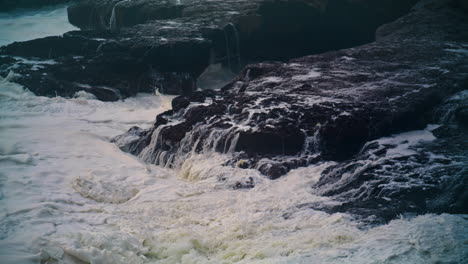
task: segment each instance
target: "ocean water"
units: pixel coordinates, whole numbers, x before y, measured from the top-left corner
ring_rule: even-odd
[[[333,163],[324,163],[294,170],[284,177],[274,181],[267,180],[256,171],[222,167],[225,156],[215,153],[194,155],[177,169],[168,169],[146,164],[134,157],[120,151],[110,140],[133,126],[150,127],[157,114],[169,109],[171,97],[149,94],[142,94],[124,101],[107,103],[95,100],[92,95],[82,92],[71,99],[38,97],[14,82],[14,73],[0,80],[0,263],[91,263],[95,264],[140,263],[200,263],[361,263],[464,263],[468,257],[468,215],[428,214],[410,218],[401,217],[385,225],[370,227],[346,214],[330,214],[298,206],[309,203],[334,203],[328,198],[315,195],[311,186],[318,181],[321,172]],[[424,130],[398,135],[399,139],[409,137],[409,142],[427,141],[435,139],[429,132]],[[256,187],[249,190],[232,190],[232,184],[250,177],[256,181]],[[17,26],[26,36],[29,28]]]
[[[71,25],[68,21],[66,6],[57,6],[53,7],[47,7],[37,10],[20,10],[4,12],[0,12],[0,46],[6,45],[18,41],[25,41],[48,36],[57,36],[72,30],[76,30],[77,28]]]

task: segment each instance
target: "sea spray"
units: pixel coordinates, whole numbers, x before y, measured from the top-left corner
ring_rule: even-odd
[[[43,8],[38,10],[30,11],[26,10],[10,11],[7,13],[0,13],[0,46],[7,45],[17,41],[25,41],[50,36],[57,36],[69,31],[76,30],[77,28],[73,26],[68,22],[67,13],[67,7],[63,5],[60,6]]]

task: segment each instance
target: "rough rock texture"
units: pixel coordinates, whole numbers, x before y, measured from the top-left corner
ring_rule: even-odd
[[[373,41],[376,27],[393,20],[407,12],[418,0],[387,0],[383,1],[365,0],[354,1],[348,0],[230,0],[219,1],[198,0],[88,0],[69,8],[69,17],[72,24],[84,29],[109,29],[114,31],[139,24],[145,24],[144,28],[160,28],[160,21],[170,21],[180,28],[190,28],[211,41],[218,59],[231,55],[234,64],[236,54],[247,60],[287,59],[332,49],[348,47]]]
[[[244,69],[236,79],[216,94],[202,94],[196,98],[180,97],[174,100],[174,109],[158,116],[155,125],[149,130],[133,128],[130,133],[114,139],[121,148],[136,155],[147,162],[178,167],[193,153],[215,151],[228,154],[231,158],[225,165],[256,169],[272,179],[282,176],[291,169],[326,160],[338,161],[337,165],[328,169],[314,188],[319,193],[343,202],[341,206],[303,205],[333,211],[346,211],[365,216],[374,215],[378,221],[388,220],[403,212],[466,212],[467,148],[466,123],[467,115],[465,94],[468,87],[468,17],[457,1],[423,1],[409,14],[378,29],[376,42],[358,47],[295,59],[287,63],[271,62],[250,65]],[[407,131],[424,129],[429,123],[442,123],[441,127],[432,132],[439,138],[435,141],[395,142],[380,138]],[[403,154],[387,155],[402,149],[408,149]]]
[[[138,0],[125,1],[109,0],[85,0],[69,8],[69,20],[74,24],[89,31],[70,32],[61,37],[53,37],[13,44],[0,48],[0,55],[16,56],[54,60],[56,64],[42,63],[39,69],[28,64],[14,64],[2,65],[0,74],[6,75],[10,69],[22,74],[17,81],[38,94],[70,96],[83,87],[92,87],[91,92],[100,87],[112,88],[115,96],[102,98],[106,100],[122,98],[141,92],[157,89],[169,94],[190,94],[197,87],[196,80],[210,64],[220,64],[229,71],[238,72],[246,62],[276,59],[289,59],[297,56],[356,45],[372,41],[376,27],[407,12],[416,0],[381,1],[378,6],[371,0],[352,1],[344,0],[315,1],[305,0],[274,1],[268,0],[226,0],[222,1],[194,0],[180,1]]]
[[[315,192],[321,195],[332,197],[342,203],[338,205],[325,206],[321,204],[306,204],[300,206],[308,206],[312,208],[336,212],[349,212],[366,217],[368,221],[388,221],[403,213],[423,213],[427,212],[442,213],[466,213],[468,206],[468,193],[466,187],[468,183],[468,135],[467,131],[468,127],[463,113],[468,109],[468,91],[465,87],[465,91],[459,93],[450,98],[433,112],[436,121],[442,125],[431,128],[435,138],[427,131],[410,132],[370,142],[366,144],[360,152],[350,160],[330,167],[325,171],[320,180],[314,187]]]

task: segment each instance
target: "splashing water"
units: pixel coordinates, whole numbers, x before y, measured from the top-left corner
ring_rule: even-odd
[[[327,198],[314,195],[310,187],[319,179],[321,171],[331,164],[327,163],[294,170],[277,181],[269,181],[254,171],[222,166],[227,156],[213,152],[200,155],[193,155],[177,170],[170,170],[142,163],[134,157],[122,152],[108,140],[134,125],[149,127],[158,113],[167,109],[168,98],[151,95],[142,95],[120,102],[106,103],[95,100],[82,91],[73,99],[38,97],[5,79],[0,82],[0,168],[1,196],[0,257],[3,263],[29,263],[62,261],[66,263],[348,263],[425,263],[429,261],[460,263],[466,253],[467,226],[468,218],[462,215],[425,215],[410,219],[395,220],[387,225],[369,229],[345,214],[328,214],[299,206],[311,202],[333,203]],[[235,184],[251,180],[255,182],[255,188],[250,190],[234,190]]]
[[[176,170],[145,164],[140,160],[119,150],[110,140],[133,126],[150,127],[156,115],[169,109],[171,98],[159,95],[141,94],[133,98],[118,102],[101,102],[85,92],[79,92],[73,99],[38,97],[14,83],[15,73],[0,79],[0,257],[1,263],[172,263],[289,263],[462,263],[468,256],[468,215],[424,215],[408,219],[399,219],[378,227],[366,226],[344,213],[329,214],[300,206],[309,203],[336,203],[328,198],[316,195],[311,186],[318,181],[322,171],[332,164],[325,163],[294,170],[276,181],[267,180],[256,171],[223,166],[228,156],[230,145],[226,143],[226,155],[211,150],[221,143],[216,141],[218,131],[213,132],[203,154],[192,153]],[[38,35],[14,32],[21,25],[7,28],[0,26],[0,35],[7,43],[25,36],[33,38]],[[40,17],[54,21],[59,15],[46,15],[40,11],[38,16],[17,16],[29,21],[37,21]],[[255,188],[247,190],[235,190],[236,184],[254,182]],[[62,25],[40,35],[57,34],[64,29]],[[0,23],[9,20],[2,17]],[[230,142],[235,145],[235,136]]]
[[[47,8],[31,11],[14,11],[6,13],[0,13],[0,46],[6,45],[18,41],[25,41],[43,37],[60,35],[68,31],[74,30],[78,29],[71,25],[68,21],[66,6],[59,6],[57,7]]]

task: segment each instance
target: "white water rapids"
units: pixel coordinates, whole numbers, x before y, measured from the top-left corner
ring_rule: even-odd
[[[106,103],[95,100],[85,92],[72,99],[38,97],[13,82],[14,74],[0,80],[0,263],[91,263],[95,264],[142,263],[336,263],[461,263],[468,258],[468,215],[424,215],[408,219],[402,218],[378,227],[367,227],[345,214],[330,214],[296,206],[313,202],[331,202],[327,198],[314,195],[311,186],[320,176],[320,172],[330,164],[322,164],[295,170],[275,181],[268,180],[255,171],[221,167],[225,157],[215,154],[191,157],[180,169],[170,170],[142,163],[137,158],[122,152],[108,140],[134,126],[149,127],[154,121],[156,115],[169,107],[170,98],[144,94],[120,102]],[[256,187],[250,190],[231,190],[229,182],[246,177],[255,177]],[[427,131],[420,131],[421,140],[428,140]],[[228,178],[226,182],[218,182],[219,175]],[[411,134],[412,140],[419,135],[415,132]]]

